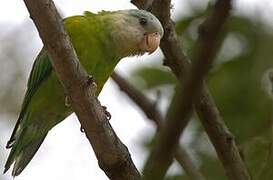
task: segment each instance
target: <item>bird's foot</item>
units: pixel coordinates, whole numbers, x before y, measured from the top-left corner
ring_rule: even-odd
[[[92,75],[88,75],[86,80],[85,85],[88,87],[92,85],[93,86],[96,88],[97,88],[97,84],[95,83],[95,79]],[[81,125],[80,130],[82,133],[85,133],[85,130]]]
[[[108,121],[109,120],[112,118],[112,114],[111,116],[110,112],[107,111],[107,107],[106,106],[102,106],[104,112]],[[85,133],[85,131],[83,127],[81,125],[80,130],[82,133]]]
[[[111,116],[110,112],[107,111],[107,107],[106,106],[102,106],[104,113],[108,121],[109,120],[112,118],[112,114]],[[81,125],[80,130],[82,133],[85,133],[85,131],[83,127]]]
[[[111,113],[107,111],[107,107],[106,106],[102,106],[104,112],[106,116],[107,120],[110,120],[112,117]]]
[[[95,78],[91,75],[90,74],[87,78],[86,84],[89,86],[92,85],[96,87],[97,89],[97,84],[95,82]],[[102,106],[104,112],[106,116],[107,120],[110,120],[112,116],[111,116],[110,112],[107,111],[107,107],[106,106]]]
[[[71,105],[70,100],[68,96],[66,96],[65,99],[65,106],[67,107],[71,107]]]
[[[97,83],[96,85],[95,79],[92,75],[88,75],[87,77],[86,84],[87,86],[91,86],[91,85],[95,86],[96,89],[97,87]]]

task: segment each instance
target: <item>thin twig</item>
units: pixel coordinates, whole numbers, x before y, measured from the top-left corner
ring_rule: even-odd
[[[234,140],[232,135],[229,131],[222,118],[215,104],[213,99],[210,95],[209,91],[205,83],[204,84],[200,93],[200,97],[196,99],[195,103],[195,108],[203,125],[215,148],[219,158],[223,165],[227,175],[231,179],[250,179],[248,172],[242,160],[239,152]],[[163,39],[161,42],[161,48],[166,58],[164,62],[165,65],[169,66],[180,82],[182,83],[184,78],[184,70],[189,68],[190,64],[189,58],[184,54],[179,41],[178,41],[174,26],[170,18],[170,12],[169,7],[171,6],[169,0],[165,0],[165,5],[161,1],[157,1],[156,6],[151,6],[153,7],[152,11],[160,20],[165,30],[165,34]],[[138,6],[141,10],[144,6]],[[210,124],[211,126],[207,125]]]
[[[135,87],[118,74],[118,73],[114,72],[112,75],[112,79],[116,82],[121,90],[121,91],[125,92],[132,101],[137,104],[140,109],[144,112],[148,119],[152,121],[157,125],[157,129],[160,130],[161,127],[163,122],[167,122],[163,119],[163,115],[160,112],[155,105],[157,104],[151,101],[151,100]],[[201,173],[198,170],[193,161],[186,150],[181,144],[177,149],[175,155],[175,157],[177,161],[182,167],[190,179],[195,180],[203,180],[205,179]]]
[[[197,168],[195,164],[190,156],[187,152],[185,148],[181,145],[176,149],[175,156],[175,158],[178,163],[184,165],[182,166],[184,170],[191,180],[205,180],[204,176],[202,174]]]
[[[106,117],[100,104],[95,95],[95,86],[88,84],[88,76],[86,72],[80,64],[77,58],[75,51],[70,42],[66,32],[61,18],[57,11],[53,1],[49,0],[24,0],[24,1],[37,28],[40,36],[51,58],[52,63],[57,74],[70,98],[72,107],[75,111],[83,128],[84,128],[88,139],[93,148],[99,163],[100,168],[103,169],[107,176],[111,179],[117,180],[126,179],[140,179],[140,175],[135,166],[126,147],[119,139],[110,125]]]
[[[122,91],[126,93],[133,101],[135,103],[140,107],[148,118],[150,120],[155,123],[158,127],[159,128],[161,127],[163,122],[164,122],[162,114],[159,112],[156,106],[156,103],[153,102],[140,91],[118,74],[119,73],[113,72],[111,76],[112,78]]]

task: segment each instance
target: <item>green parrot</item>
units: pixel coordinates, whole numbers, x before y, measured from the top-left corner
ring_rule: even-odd
[[[154,52],[158,47],[163,34],[163,29],[158,19],[150,13],[143,10],[131,9],[133,10],[123,10],[111,12],[104,11],[97,14],[86,12],[82,15],[74,16],[64,19],[64,24],[74,48],[81,63],[85,68],[88,73],[96,79],[98,95],[117,64],[121,58],[136,55],[142,55],[147,52],[150,53]],[[12,148],[5,165],[4,174],[14,162],[12,175],[16,176],[20,174],[31,160],[45,138],[49,130],[67,117],[73,112],[71,108],[65,105],[66,97],[63,88],[52,67],[49,57],[45,48],[42,48],[33,65],[27,85],[27,90],[22,105],[20,114],[10,139],[7,143],[7,148]]]

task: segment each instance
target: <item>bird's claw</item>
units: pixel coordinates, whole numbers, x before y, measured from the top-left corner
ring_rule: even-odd
[[[107,107],[106,106],[102,106],[104,112],[106,116],[107,120],[110,120],[112,116],[111,116],[110,112],[107,111]],[[85,131],[83,127],[81,125],[80,130],[82,133],[85,133]]]
[[[107,107],[106,106],[102,106],[104,112],[106,116],[107,120],[110,120],[112,117],[111,113],[107,111]]]
[[[92,85],[96,87],[97,87],[97,85],[95,81],[95,79],[92,75],[88,75],[87,77],[86,84],[88,86]]]

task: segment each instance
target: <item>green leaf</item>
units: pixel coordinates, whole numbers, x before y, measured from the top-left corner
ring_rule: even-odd
[[[155,88],[162,86],[168,85],[172,85],[176,83],[176,79],[174,75],[169,71],[164,68],[154,67],[143,67],[141,68],[136,70],[132,73],[132,77],[135,79],[142,79],[145,83],[143,84],[139,83],[138,86],[143,86],[141,87],[147,90]]]

